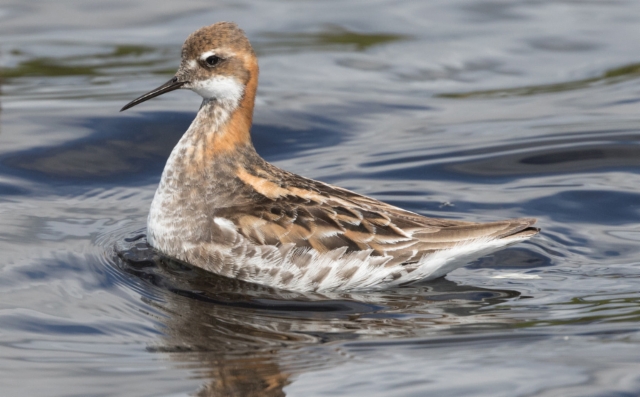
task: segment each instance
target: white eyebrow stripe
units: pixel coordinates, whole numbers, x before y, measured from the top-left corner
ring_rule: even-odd
[[[201,54],[200,59],[204,61],[205,60],[209,57],[213,55],[216,55],[215,51],[208,51]]]
[[[215,55],[217,55],[221,58],[225,59],[236,55],[234,53],[227,51],[223,51],[223,55],[220,55],[216,54],[220,51],[218,50],[213,50],[202,53],[200,57],[200,60],[204,61],[209,57]]]

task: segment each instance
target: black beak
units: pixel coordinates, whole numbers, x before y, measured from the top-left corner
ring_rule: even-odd
[[[124,106],[120,111],[123,111],[145,101],[163,94],[180,88],[187,82],[179,82],[177,77],[171,78],[171,80],[157,88],[135,99]]]

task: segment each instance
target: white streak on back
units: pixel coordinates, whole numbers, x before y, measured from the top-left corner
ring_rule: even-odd
[[[225,218],[219,217],[215,217],[214,220],[215,223],[220,226],[232,231],[236,231],[237,229],[233,223],[229,220]]]

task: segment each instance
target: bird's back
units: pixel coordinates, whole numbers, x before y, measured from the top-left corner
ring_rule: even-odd
[[[234,180],[233,199],[224,206],[216,208],[213,204],[202,217],[209,217],[206,228],[212,231],[209,241],[199,240],[193,244],[210,247],[187,261],[219,273],[250,281],[261,282],[289,289],[313,290],[359,288],[409,282],[441,276],[452,270],[453,263],[462,266],[474,257],[535,235],[539,230],[532,227],[536,219],[525,218],[486,223],[476,223],[425,217],[350,191],[299,176],[280,169],[256,156],[237,168],[227,177]]]

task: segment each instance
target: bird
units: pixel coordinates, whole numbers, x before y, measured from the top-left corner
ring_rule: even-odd
[[[539,233],[535,218],[522,218],[482,223],[427,217],[339,187],[303,177],[270,164],[259,155],[252,144],[251,131],[259,71],[257,57],[245,33],[234,22],[220,22],[201,28],[189,35],[182,47],[180,65],[174,77],[159,87],[133,100],[123,107],[123,111],[150,99],[177,89],[188,89],[200,95],[203,101],[194,119],[169,156],[150,207],[147,222],[147,242],[163,255],[219,275],[284,290],[309,292],[326,291],[371,290],[396,287],[441,277],[453,270],[498,249],[527,239]]]

